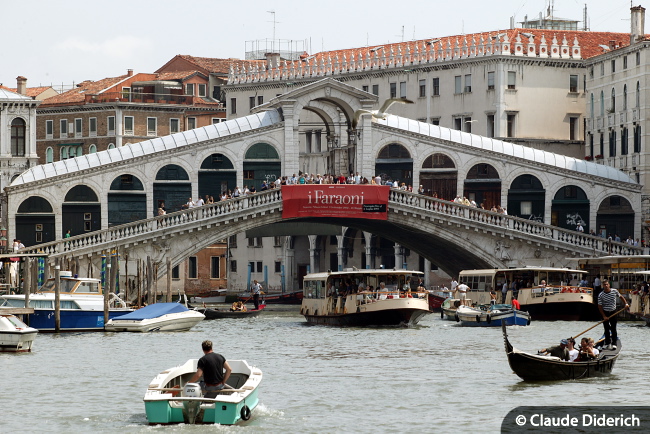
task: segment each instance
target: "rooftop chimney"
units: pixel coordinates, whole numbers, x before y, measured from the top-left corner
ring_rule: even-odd
[[[639,5],[640,6],[631,7],[631,25],[630,40],[630,44],[633,44],[644,38],[644,33],[645,9]]]
[[[26,86],[27,80],[26,78],[22,76],[18,76],[16,80],[17,80],[17,93],[22,95],[26,95]]]
[[[127,76],[131,77],[132,75],[133,77],[133,69],[127,69]]]

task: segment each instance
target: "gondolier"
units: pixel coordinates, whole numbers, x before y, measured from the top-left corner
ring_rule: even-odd
[[[620,297],[626,309],[630,306],[622,295],[615,289],[611,288],[609,280],[603,280],[602,285],[603,290],[598,296],[598,308],[604,320],[605,347],[611,350],[615,350],[617,341],[617,331],[616,327],[617,323],[616,312],[616,299]]]
[[[259,301],[260,295],[263,289],[261,284],[256,280],[255,279],[253,283],[251,286],[251,293],[253,297],[255,308],[257,311],[259,308]]]

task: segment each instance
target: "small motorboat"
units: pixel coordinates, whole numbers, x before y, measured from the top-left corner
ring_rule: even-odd
[[[125,332],[179,331],[184,331],[190,329],[204,319],[205,315],[195,310],[189,309],[183,305],[178,303],[155,303],[108,321],[105,327],[106,331]]]
[[[515,309],[510,304],[497,304],[493,305],[487,305],[476,307],[460,306],[456,309],[455,320],[465,326],[500,326],[502,322],[507,325],[516,325],[525,326],[530,324],[531,320],[531,315],[527,312]]]
[[[30,352],[35,338],[39,330],[28,326],[16,316],[12,314],[0,313],[0,352]]]
[[[205,320],[228,318],[249,318],[257,316],[265,309],[266,305],[264,304],[260,304],[258,309],[236,310],[228,309],[206,308],[207,307],[199,308],[195,308],[195,310],[205,315]]]
[[[459,306],[461,306],[461,301],[450,297],[445,299],[441,306],[441,310],[440,315],[441,319],[445,319],[449,320],[454,321],[456,317],[456,311]],[[472,300],[466,300],[466,302],[470,302]]]
[[[145,410],[149,424],[197,423],[231,425],[241,420],[246,421],[250,419],[252,412],[259,403],[258,394],[258,389],[263,377],[261,370],[251,366],[244,360],[227,360],[232,370],[226,383],[233,389],[226,388],[220,391],[215,398],[205,398],[198,383],[188,383],[197,370],[198,359],[190,359],[185,364],[163,371],[152,380],[144,396]]]
[[[615,350],[611,350],[601,346],[596,346],[600,352],[596,359],[588,361],[564,361],[557,357],[535,354],[531,354],[518,350],[509,342],[506,325],[502,323],[502,330],[505,348],[509,364],[514,373],[525,381],[551,381],[579,379],[610,374],[614,364],[620,353],[621,347],[620,337],[617,341]]]

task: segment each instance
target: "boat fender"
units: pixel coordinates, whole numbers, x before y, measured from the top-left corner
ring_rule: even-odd
[[[441,319],[444,319],[444,310],[441,310],[441,315],[440,313]]]
[[[481,322],[481,318],[480,315],[477,314],[476,317],[476,321],[477,323]]]
[[[456,312],[455,317],[456,322],[459,322],[460,321],[459,316]]]
[[[486,318],[486,320],[487,324],[491,324],[491,316],[489,313]]]
[[[244,405],[241,409],[240,415],[242,420],[247,421],[250,419],[251,415],[251,411],[248,406]]]

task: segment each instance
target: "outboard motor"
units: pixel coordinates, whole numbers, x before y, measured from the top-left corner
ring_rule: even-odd
[[[189,424],[195,424],[195,420],[199,412],[200,408],[201,401],[183,401],[184,414]],[[189,397],[198,398],[202,397],[202,391],[200,385],[197,383],[186,383],[183,389],[183,397]]]

